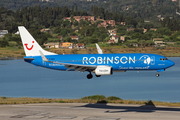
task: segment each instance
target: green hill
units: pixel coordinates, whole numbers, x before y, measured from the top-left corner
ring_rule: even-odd
[[[117,12],[122,13],[126,15],[136,17],[134,18],[152,19],[153,19],[159,15],[162,15],[163,17],[170,16],[174,16],[178,17],[180,16],[176,15],[176,10],[179,11],[180,11],[179,9],[178,2],[172,2],[172,0],[94,0],[90,1],[84,0],[49,0],[52,2],[45,2],[45,0],[42,2],[38,0],[1,0],[0,2],[0,6],[2,6],[8,9],[15,10],[27,6],[35,6],[39,5],[44,8],[46,6],[52,7],[57,6],[63,7],[66,6],[70,8],[73,6],[77,5],[79,10],[85,10],[91,13],[92,11],[91,7],[94,6],[100,7],[104,8],[110,12]]]

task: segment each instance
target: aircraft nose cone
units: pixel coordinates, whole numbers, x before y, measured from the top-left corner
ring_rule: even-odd
[[[170,59],[168,63],[169,67],[170,67],[175,65],[176,64],[172,61]]]

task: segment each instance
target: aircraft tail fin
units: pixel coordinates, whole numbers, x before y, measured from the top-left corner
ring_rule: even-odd
[[[97,43],[96,44],[96,49],[97,47],[98,54],[103,54],[102,50],[101,49]]]
[[[27,30],[24,26],[19,26],[18,28],[19,30],[22,42],[26,56],[39,56],[41,55],[39,51],[40,51],[45,55],[57,55],[54,53],[46,51],[43,49],[41,47],[37,42]]]

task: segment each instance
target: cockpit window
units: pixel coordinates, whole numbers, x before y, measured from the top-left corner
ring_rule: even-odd
[[[165,60],[169,60],[166,58],[160,58],[160,60],[164,61]]]

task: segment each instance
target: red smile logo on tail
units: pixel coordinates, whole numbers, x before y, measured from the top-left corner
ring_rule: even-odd
[[[28,49],[28,44],[26,43],[27,44],[23,44],[26,46],[27,50],[33,50],[31,49],[35,46],[33,45],[29,48]],[[34,41],[31,42],[34,43]]]

